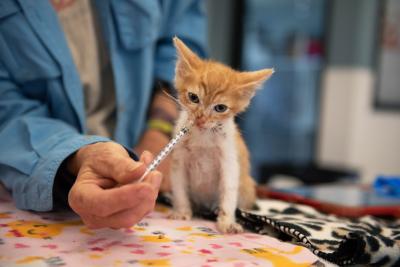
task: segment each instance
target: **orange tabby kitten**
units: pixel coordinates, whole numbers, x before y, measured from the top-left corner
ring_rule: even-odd
[[[175,219],[190,219],[192,215],[192,208],[203,207],[211,210],[218,209],[217,226],[222,233],[237,233],[243,231],[242,227],[235,222],[235,211],[237,207],[245,209],[251,208],[255,201],[255,184],[250,175],[248,150],[234,122],[234,116],[245,110],[256,90],[273,73],[273,69],[267,69],[251,72],[238,72],[220,63],[209,60],[202,60],[195,54],[178,38],[173,38],[178,54],[178,59],[176,67],[175,85],[179,95],[179,101],[182,107],[176,127],[177,131],[190,120],[195,122],[189,134],[175,148],[172,155],[172,166],[171,173],[173,200],[174,209],[171,217]]]

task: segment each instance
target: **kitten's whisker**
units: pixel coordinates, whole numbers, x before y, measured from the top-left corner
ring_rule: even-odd
[[[164,90],[162,90],[168,98],[172,99],[178,106],[178,108],[182,109],[180,110],[185,109],[187,111],[189,111],[181,102],[178,98],[176,98]]]
[[[170,94],[165,90],[162,90],[163,93],[168,97],[174,101],[178,104],[181,105],[180,101],[178,101],[180,100]]]
[[[245,118],[241,116],[243,115],[236,115],[235,118],[237,118],[241,120],[244,120]]]
[[[246,130],[240,128],[239,131],[242,136],[246,134],[246,136],[249,132]]]
[[[187,110],[188,110],[182,103],[179,99],[176,99],[176,104],[177,102],[178,106]]]

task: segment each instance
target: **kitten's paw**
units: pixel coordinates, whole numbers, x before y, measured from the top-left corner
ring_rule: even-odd
[[[185,212],[179,211],[172,211],[172,212],[168,217],[169,219],[178,220],[191,220],[192,216],[192,213],[189,211],[183,211]]]
[[[221,232],[225,234],[236,234],[241,233],[244,231],[242,226],[239,224],[233,221],[224,219],[220,220],[218,218],[217,223],[217,229]]]

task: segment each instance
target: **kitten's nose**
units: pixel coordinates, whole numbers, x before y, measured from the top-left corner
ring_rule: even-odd
[[[206,118],[203,116],[199,116],[201,117],[197,117],[195,122],[196,126],[200,127],[198,128],[203,128],[205,123],[206,123]]]

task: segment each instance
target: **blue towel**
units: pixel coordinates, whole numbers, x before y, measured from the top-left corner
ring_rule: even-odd
[[[375,181],[373,185],[373,186],[375,190],[379,195],[388,196],[399,198],[400,198],[400,176],[378,176]]]

